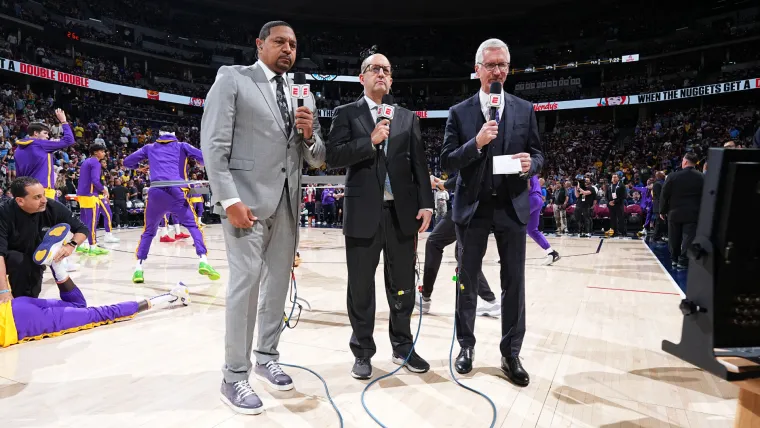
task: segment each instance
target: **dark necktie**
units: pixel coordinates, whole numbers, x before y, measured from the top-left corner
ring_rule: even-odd
[[[499,111],[497,108],[495,116],[495,120],[497,123],[497,125],[500,121],[500,118]]]
[[[278,75],[274,77],[277,84],[276,93],[276,97],[278,106],[284,122],[287,136],[290,137],[292,130],[291,116],[290,115],[288,105],[285,97],[284,86],[284,80],[282,76]]]

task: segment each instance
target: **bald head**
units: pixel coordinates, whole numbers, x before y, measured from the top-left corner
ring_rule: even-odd
[[[364,59],[361,65],[361,73],[365,73],[367,68],[370,64],[377,65],[386,65],[390,66],[390,62],[384,55],[380,54],[373,54]]]
[[[373,54],[365,59],[362,63],[361,68],[360,81],[364,88],[365,95],[380,105],[383,95],[389,93],[392,82],[391,72],[392,73],[391,65],[387,57],[381,54]]]

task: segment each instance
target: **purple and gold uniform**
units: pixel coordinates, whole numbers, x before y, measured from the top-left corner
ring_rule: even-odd
[[[112,233],[112,210],[110,204],[110,200],[106,200],[104,195],[100,194],[98,197],[100,204],[101,211],[100,209],[98,220],[102,215],[104,218],[104,226],[106,233]],[[106,177],[105,170],[102,169],[102,162],[101,164],[101,173],[100,180],[101,184],[105,187],[107,183]]]
[[[104,188],[101,182],[101,165],[99,160],[94,157],[89,157],[80,165],[80,175],[77,190],[77,197],[80,210],[80,219],[87,227],[90,232],[88,239],[90,245],[96,245],[97,241],[96,236],[96,231],[98,220],[101,210],[106,210],[104,203],[99,197]],[[109,220],[106,224],[110,223],[110,215]]]
[[[148,255],[151,244],[161,221],[166,214],[171,213],[175,214],[177,221],[189,231],[195,245],[197,255],[201,256],[207,253],[203,235],[199,229],[195,213],[185,191],[179,185],[170,187],[151,187],[148,192],[145,210],[144,230],[141,236],[136,252],[137,260],[146,260]],[[134,169],[138,167],[139,162],[148,159],[150,166],[150,182],[155,183],[167,181],[181,181],[185,180],[184,168],[189,157],[199,162],[203,160],[201,151],[187,143],[178,141],[173,134],[163,134],[153,143],[145,146],[127,157],[124,161],[125,167]]]
[[[193,193],[192,188],[182,189],[187,191],[189,196],[189,201],[192,205],[196,215],[198,219],[202,218],[204,210],[204,199],[202,194],[197,194]],[[190,181],[189,174],[190,167],[188,162],[186,160],[184,167],[184,174],[185,180]]]
[[[45,188],[45,197],[55,199],[55,165],[52,153],[56,151],[72,145],[76,142],[70,126],[67,122],[62,126],[63,132],[63,138],[58,141],[39,139],[28,137],[24,139],[17,141],[18,146],[15,152],[17,175],[18,177],[27,176],[36,178]]]
[[[543,196],[539,180],[537,175],[535,175],[530,178],[530,189],[529,193],[530,203],[530,217],[527,226],[527,233],[542,249],[546,250],[550,248],[550,245],[545,237],[538,229],[543,201]]]
[[[60,293],[61,300],[26,297],[20,297],[4,303],[0,304],[0,347],[5,347],[19,343],[50,337],[55,337],[74,332],[133,318],[138,311],[139,302],[125,302],[114,305],[95,307],[88,307],[85,298],[79,289],[75,287],[70,291]]]

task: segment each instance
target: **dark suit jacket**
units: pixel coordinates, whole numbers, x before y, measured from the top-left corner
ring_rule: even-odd
[[[668,176],[663,186],[660,204],[661,213],[667,213],[669,220],[685,223],[696,223],[698,220],[704,180],[703,174],[692,167],[687,168],[673,173]]]
[[[457,174],[453,173],[455,174],[449,174],[449,176],[445,182],[444,183],[444,189],[450,192],[454,191],[456,186],[457,178]]]
[[[653,196],[653,212],[659,214],[661,211],[661,194],[663,186],[663,182],[657,179],[653,184],[652,190]]]
[[[496,155],[509,155],[524,152],[531,154],[532,166],[526,177],[534,175],[542,169],[544,159],[542,154],[535,114],[532,103],[506,93],[504,99],[505,105],[501,128],[504,135],[500,131],[502,153],[494,153],[495,140],[478,152],[475,139],[485,121],[481,108],[478,93],[474,96],[452,107],[447,120],[441,156],[442,168],[450,173],[458,170],[458,179],[452,206],[453,220],[460,224],[468,224],[475,211],[493,170],[486,171],[490,158]],[[501,200],[511,201],[520,222],[526,224],[530,216],[529,187],[526,179],[515,175],[502,176],[497,193]]]
[[[612,188],[613,184],[611,182],[608,186],[606,192],[606,197],[608,201],[614,201],[616,206],[624,206],[624,202],[626,197],[626,189],[624,184],[620,180],[617,184],[616,190],[614,196],[612,193]]]
[[[343,235],[358,238],[370,238],[377,232],[382,213],[386,171],[389,176],[395,202],[394,206],[398,219],[401,232],[406,235],[416,234],[421,224],[416,218],[419,210],[425,208],[433,209],[434,205],[424,148],[421,138],[419,118],[412,112],[397,105],[394,118],[390,126],[390,135],[387,150],[387,156],[373,147],[370,136],[375,126],[368,106],[363,97],[358,101],[338,107],[334,111],[327,147],[326,162],[330,168],[348,168],[345,186]]]

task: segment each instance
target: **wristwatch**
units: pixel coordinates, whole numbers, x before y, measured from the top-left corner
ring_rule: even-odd
[[[66,244],[76,249],[78,246],[78,244],[72,240],[73,241],[70,241]]]

